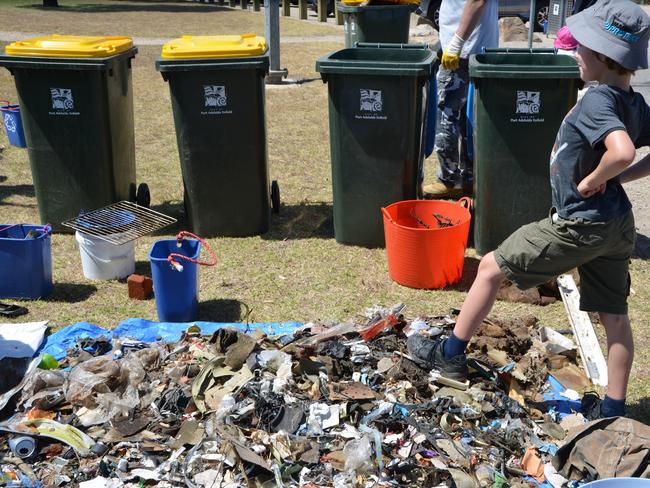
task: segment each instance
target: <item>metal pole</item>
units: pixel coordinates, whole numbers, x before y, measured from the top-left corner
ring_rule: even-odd
[[[281,83],[283,78],[287,76],[288,70],[280,68],[280,40],[279,17],[280,0],[264,0],[265,31],[265,35],[269,48],[269,57],[270,65],[269,74],[267,78],[267,83],[272,84],[277,84]],[[290,0],[284,0],[286,4]]]
[[[328,1],[326,0],[317,0],[317,10],[318,18],[319,22],[327,22],[327,5]]]
[[[301,20],[305,20],[308,18],[307,5],[307,0],[298,0],[299,17]]]
[[[343,13],[339,10],[338,5],[339,7],[339,1],[335,1],[334,4],[334,12],[336,20],[337,25],[343,25],[344,22]]]
[[[529,19],[529,27],[528,44],[528,48],[532,50],[533,37],[534,27],[536,19],[535,10],[535,0],[531,0],[530,4]]]

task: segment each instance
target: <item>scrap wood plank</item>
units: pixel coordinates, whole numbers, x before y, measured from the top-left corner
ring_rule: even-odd
[[[597,385],[607,386],[607,366],[599,342],[587,313],[579,309],[580,295],[574,280],[572,276],[566,274],[558,277],[557,280],[560,293],[566,310],[570,320],[574,335],[578,346],[585,371],[592,382]]]

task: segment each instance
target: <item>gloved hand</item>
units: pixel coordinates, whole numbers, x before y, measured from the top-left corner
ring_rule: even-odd
[[[442,67],[445,69],[454,71],[454,70],[458,69],[460,62],[460,57],[462,50],[465,41],[456,34],[455,34],[451,41],[447,47],[443,52],[441,60]]]

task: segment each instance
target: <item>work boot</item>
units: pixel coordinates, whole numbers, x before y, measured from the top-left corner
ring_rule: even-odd
[[[438,371],[442,377],[452,380],[461,382],[465,382],[468,375],[468,371],[466,355],[463,354],[455,356],[450,359],[444,358],[444,344],[447,339],[440,338],[435,340],[416,334],[412,334],[407,341],[407,349],[412,359],[421,367]]]
[[[463,193],[463,190],[454,186],[450,186],[440,181],[436,181],[435,183],[424,185],[422,189],[424,197],[430,199],[454,199],[462,197]]]

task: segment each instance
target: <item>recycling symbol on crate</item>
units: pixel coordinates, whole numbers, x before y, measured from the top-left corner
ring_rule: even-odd
[[[8,132],[12,132],[15,133],[17,128],[16,129],[16,124],[14,119],[10,114],[6,113],[4,115],[4,120],[5,126]]]

